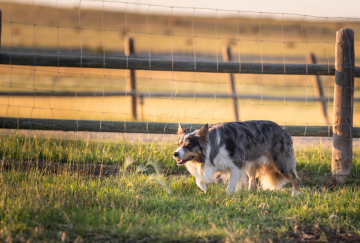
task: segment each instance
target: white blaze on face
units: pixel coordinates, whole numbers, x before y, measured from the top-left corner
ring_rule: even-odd
[[[183,146],[183,145],[181,146],[174,151],[174,152],[178,152],[179,154],[178,158],[180,159],[184,159],[184,157],[183,157],[185,152]],[[184,136],[181,143],[183,143],[186,139],[187,138],[192,135],[195,135],[196,134],[198,130],[196,130],[192,132],[185,135]]]
[[[178,158],[181,159],[183,159],[184,151],[183,146],[181,146],[174,151],[179,153],[179,154]]]

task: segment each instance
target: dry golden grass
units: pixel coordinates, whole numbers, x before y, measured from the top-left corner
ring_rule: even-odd
[[[129,98],[121,97],[81,97],[73,98],[51,97],[19,97],[0,97],[0,116],[5,116],[6,113],[8,117],[71,119],[100,120],[125,120],[129,121],[133,120],[130,115],[130,103]],[[198,123],[216,123],[234,120],[233,113],[232,102],[221,99],[215,100],[198,99],[195,101],[191,99],[186,99],[176,100],[150,98],[152,99],[145,99],[144,106],[138,105],[139,120],[151,122],[175,122]],[[243,100],[239,106],[241,120],[271,120],[280,124],[295,125],[326,125],[319,108],[316,103],[311,102],[306,106],[300,103],[287,102],[286,106],[281,102],[264,102],[262,106],[259,100]],[[360,126],[360,111],[357,107],[354,112],[354,126]],[[332,121],[331,108],[329,105],[328,110],[330,114],[330,122]]]
[[[146,52],[181,52],[189,52],[204,53],[221,54],[221,50],[224,45],[231,45],[235,53],[258,55],[268,55],[287,56],[304,56],[304,63],[306,54],[312,52],[321,57],[334,56],[334,50],[335,34],[338,29],[346,27],[354,29],[356,44],[360,39],[360,24],[355,21],[337,19],[333,20],[307,17],[303,20],[287,20],[281,21],[280,15],[270,15],[262,14],[261,20],[259,14],[254,13],[252,18],[245,18],[241,13],[238,17],[218,18],[215,26],[215,19],[208,17],[189,17],[179,16],[175,9],[172,16],[168,15],[137,14],[127,11],[125,22],[125,12],[97,11],[93,10],[66,9],[36,6],[0,2],[0,7],[3,11],[3,25],[2,46],[14,46],[46,48],[80,48],[86,48],[94,52],[103,52],[103,48],[107,52],[123,50],[124,38],[127,34],[135,39],[137,51]],[[341,22],[333,22],[337,20]]]
[[[229,88],[228,79],[228,74],[190,73],[180,72],[136,71],[138,90],[146,93],[159,92],[172,92],[174,99],[166,98],[145,98],[143,107],[138,98],[138,110],[139,120],[145,121],[178,122],[200,123],[205,122],[214,123],[234,120],[232,104],[230,100],[216,99],[215,94],[227,93]],[[3,65],[0,69],[0,75],[2,82],[1,90],[8,93],[11,81],[10,93],[18,91],[34,91],[34,86],[38,92],[62,91],[79,92],[84,91],[105,92],[126,90],[126,70],[81,69],[71,68],[59,68],[59,74],[57,68],[39,67],[30,67],[16,66],[12,67]],[[129,99],[124,97],[74,97],[31,97],[0,96],[0,112],[1,116],[15,117],[52,118],[58,119],[131,120]],[[280,124],[302,124],[325,125],[325,121],[321,114],[318,104],[310,101],[306,107],[306,102],[265,101],[244,99],[239,99],[240,120],[264,119],[272,120]],[[254,75],[244,74],[235,76],[236,88],[240,94],[251,94],[286,97],[314,97],[312,82],[313,76]],[[322,77],[326,97],[332,96],[333,88],[333,77]],[[176,93],[195,92],[195,98],[184,99],[176,97]],[[214,93],[214,97],[206,99],[196,98],[198,93]],[[354,114],[355,126],[360,113],[356,107]],[[332,104],[330,101],[328,109],[330,121],[332,120]],[[357,90],[354,95],[359,95]],[[284,91],[284,81],[286,86]]]

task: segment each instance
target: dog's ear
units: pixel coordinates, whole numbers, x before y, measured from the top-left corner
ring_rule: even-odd
[[[207,140],[208,134],[208,124],[205,124],[201,129],[200,128],[196,134],[196,136],[197,136],[205,140]]]
[[[186,130],[184,129],[183,128],[180,122],[178,128],[178,133],[179,135],[182,134],[186,133]]]

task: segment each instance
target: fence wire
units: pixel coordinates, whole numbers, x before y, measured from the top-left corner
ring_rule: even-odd
[[[305,126],[304,137],[295,139],[295,149],[311,156],[315,151],[304,151],[304,147],[316,147],[322,152],[316,152],[319,160],[330,161],[332,140],[307,137],[306,126],[327,126],[330,134],[333,124],[332,110],[333,106],[334,76],[330,75],[330,66],[334,64],[335,57],[336,31],[341,28],[352,28],[356,34],[360,32],[360,18],[335,18],[305,15],[202,8],[193,8],[103,0],[80,0],[75,10],[59,8],[56,0],[51,7],[40,7],[29,1],[28,5],[16,4],[10,1],[1,3],[2,21],[1,52],[10,54],[10,65],[0,64],[0,117],[4,117],[3,128],[5,128],[7,118],[28,118],[31,132],[9,132],[3,129],[3,143],[14,137],[25,136],[24,141],[35,143],[38,132],[31,128],[31,119],[95,120],[100,121],[96,140],[92,134],[86,141],[96,142],[101,148],[94,157],[83,156],[89,160],[113,163],[125,160],[130,154],[138,160],[161,159],[156,153],[169,156],[168,150],[175,143],[174,136],[165,134],[167,125],[173,123],[190,123],[191,128],[197,124],[236,121],[234,107],[231,101],[235,97],[240,121],[251,120],[272,120],[282,126],[299,125]],[[127,123],[136,121],[149,123],[162,122],[166,123],[163,134],[153,136],[149,132],[144,135],[111,134],[103,132],[102,121],[124,121],[126,131]],[[323,97],[317,97],[316,76],[307,74],[300,76],[288,75],[285,65],[294,63],[310,65],[310,53],[315,55],[319,64],[328,65],[329,75],[321,76]],[[149,58],[148,70],[136,70],[133,78],[129,70],[106,69],[106,58]],[[233,75],[235,92],[230,91],[231,81],[229,74],[219,72],[219,63],[223,61],[225,48],[230,48],[233,62],[239,63],[239,72]],[[130,145],[136,153],[128,152],[115,159],[103,151],[110,139],[121,145],[122,151]],[[34,66],[20,66],[11,64],[11,54],[30,54],[34,56]],[[353,127],[360,126],[359,86],[356,78],[354,88]],[[80,56],[81,64],[79,68],[60,67],[59,63],[62,56]],[[53,67],[36,66],[36,56],[49,55],[57,57],[58,65]],[[194,72],[174,72],[174,64],[176,60],[194,61]],[[284,75],[263,74],[265,63],[279,63],[284,65]],[[217,62],[217,69],[212,73],[197,72],[197,64],[199,60]],[[172,60],[172,71],[156,71],[152,69],[152,60]],[[262,64],[262,74],[244,74],[242,63],[255,62]],[[103,59],[103,68],[86,68],[82,60],[86,57]],[[54,122],[54,130],[45,138],[71,140],[69,133],[58,132]],[[84,138],[82,133],[74,132],[76,153],[81,154]],[[134,42],[135,53],[127,55],[126,43],[131,37]],[[11,148],[6,145],[3,149],[4,156]],[[53,150],[64,154],[63,148],[53,148]],[[131,99],[136,99],[134,115]],[[355,39],[355,53],[360,45]],[[323,115],[322,101],[328,116]],[[27,150],[29,160],[33,156],[31,151]],[[353,154],[355,158],[358,153],[355,145]],[[134,77],[134,87],[128,86]],[[12,152],[23,158],[24,154]],[[49,146],[42,142],[43,147]],[[61,157],[55,157],[61,162]]]

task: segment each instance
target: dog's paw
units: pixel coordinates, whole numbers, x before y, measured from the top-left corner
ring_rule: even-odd
[[[236,192],[235,190],[227,190],[227,194],[230,195]]]
[[[207,189],[207,184],[201,181],[198,181],[197,179],[196,183],[199,188],[205,193],[206,193]]]
[[[205,187],[199,187],[205,194],[207,191],[207,186]]]

